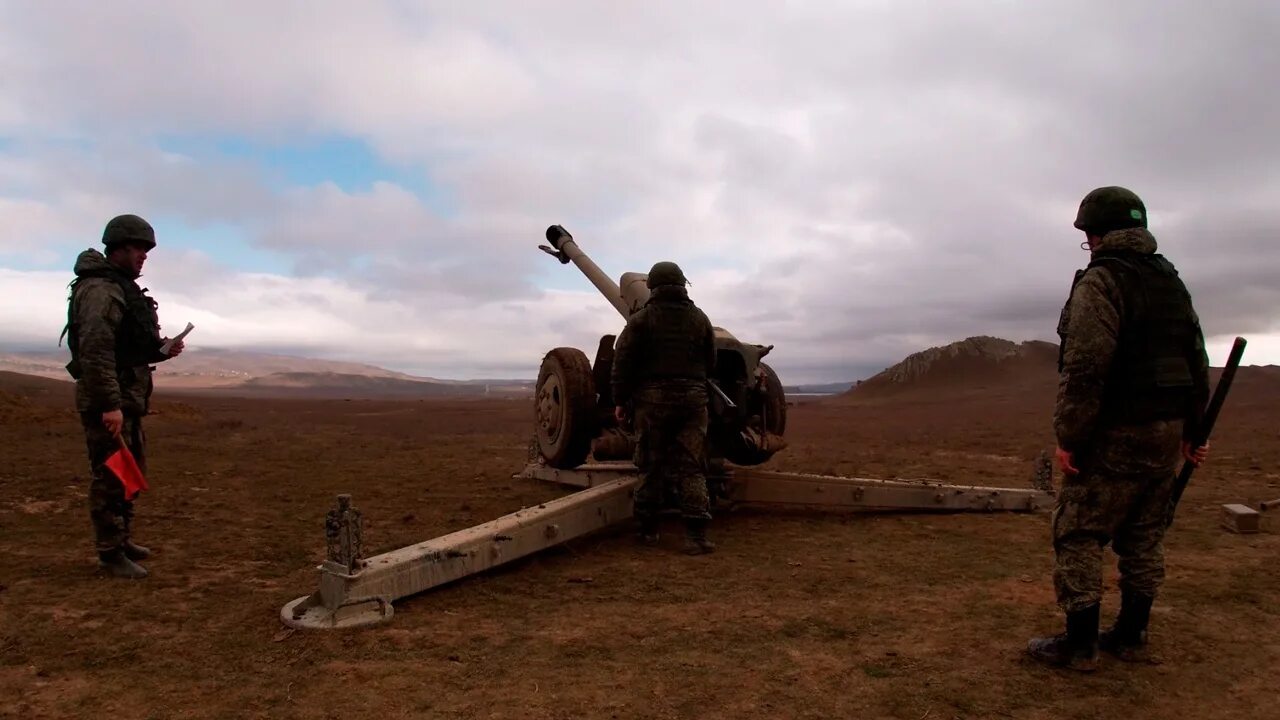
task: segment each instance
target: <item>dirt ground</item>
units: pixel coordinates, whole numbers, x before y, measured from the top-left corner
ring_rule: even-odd
[[[1021,659],[1027,637],[1060,629],[1052,594],[1048,515],[905,515],[738,511],[715,518],[716,555],[691,558],[679,554],[679,528],[667,527],[661,549],[639,548],[624,529],[600,533],[494,572],[399,602],[390,625],[347,632],[288,632],[277,619],[281,605],[314,589],[323,547],[322,520],[337,493],[350,492],[367,519],[366,542],[374,553],[433,537],[563,494],[563,489],[511,477],[525,463],[531,420],[530,401],[277,401],[160,395],[149,425],[152,489],[140,502],[135,534],[157,550],[145,582],[112,581],[96,576],[87,512],[84,450],[67,385],[6,375],[0,387],[0,716],[148,718],[932,718],[1276,718],[1280,662],[1280,534],[1233,535],[1218,528],[1218,504],[1280,498],[1280,439],[1275,376],[1243,378],[1221,421],[1210,466],[1196,476],[1168,541],[1169,579],[1154,612],[1152,636],[1161,663],[1134,667],[1111,661],[1092,677],[1049,671]],[[791,408],[790,448],[773,462],[776,468],[1025,486],[1036,451],[1049,444],[1050,393],[1034,390],[801,403]],[[1118,604],[1111,567],[1105,616]]]

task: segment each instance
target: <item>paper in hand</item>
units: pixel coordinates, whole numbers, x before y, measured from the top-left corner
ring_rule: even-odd
[[[168,355],[171,348],[175,343],[183,339],[194,329],[194,325],[188,321],[184,330],[175,337],[170,339],[163,344],[160,349],[161,354]]]

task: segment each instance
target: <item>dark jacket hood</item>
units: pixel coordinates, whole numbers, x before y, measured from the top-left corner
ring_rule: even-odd
[[[74,267],[74,272],[77,277],[102,277],[112,274],[123,274],[97,249],[90,248],[80,253],[76,260]]]
[[[689,302],[687,290],[684,286],[676,285],[662,285],[652,289],[649,301],[662,303],[683,302]]]

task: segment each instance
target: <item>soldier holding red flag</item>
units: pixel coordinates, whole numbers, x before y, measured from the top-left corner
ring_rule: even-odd
[[[100,569],[115,578],[142,579],[148,573],[138,562],[151,556],[150,550],[131,541],[133,499],[145,486],[146,453],[142,417],[147,414],[152,387],[152,364],[177,356],[184,348],[181,340],[166,346],[159,329],[155,303],[137,283],[149,251],[156,246],[154,228],[137,215],[121,215],[109,221],[103,233],[104,254],[94,249],[84,250],[76,260],[69,301],[66,333],[72,358],[66,369],[76,381],[76,404],[85,431],[92,475],[89,499]]]

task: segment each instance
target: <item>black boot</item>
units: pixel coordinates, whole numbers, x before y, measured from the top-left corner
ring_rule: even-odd
[[[638,534],[637,539],[643,545],[652,547],[657,545],[660,539],[659,532],[659,519],[656,514],[646,513],[637,515],[638,525]]]
[[[1028,644],[1027,651],[1031,657],[1039,662],[1056,667],[1062,667],[1083,672],[1091,672],[1096,670],[1098,661],[1099,624],[1099,605],[1095,604],[1085,609],[1068,613],[1066,619],[1067,628],[1065,633],[1050,637],[1033,638]]]
[[[1120,611],[1112,628],[1099,634],[1099,648],[1120,660],[1127,662],[1147,662],[1151,659],[1148,653],[1147,630],[1153,598],[1132,591],[1122,591],[1122,603]]]
[[[686,538],[684,546],[685,554],[694,555],[709,554],[715,550],[715,545],[706,537],[706,529],[709,521],[701,518],[686,520]]]
[[[147,577],[148,573],[146,569],[132,561],[125,553],[123,549],[118,548],[108,551],[99,551],[98,568],[113,577],[125,579],[142,579]]]
[[[153,553],[146,547],[138,545],[129,540],[125,540],[122,549],[125,555],[131,560],[136,562],[149,559]]]
[[[124,501],[119,509],[119,516],[123,526],[123,532],[125,539],[121,547],[128,558],[135,562],[149,559],[152,552],[146,547],[134,544],[131,539],[132,520],[134,515],[134,503],[130,501]]]

